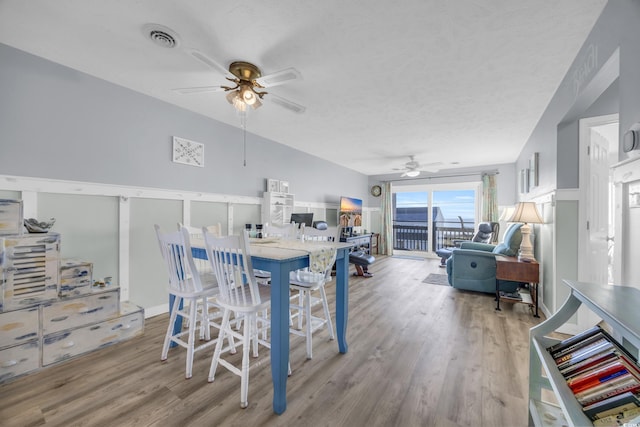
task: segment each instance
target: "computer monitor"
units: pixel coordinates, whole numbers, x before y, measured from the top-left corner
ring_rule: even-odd
[[[304,223],[305,225],[306,226],[311,227],[313,222],[313,213],[292,213],[291,215],[290,222],[295,222],[296,224],[300,224]]]

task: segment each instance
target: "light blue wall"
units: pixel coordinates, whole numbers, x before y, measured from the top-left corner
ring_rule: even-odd
[[[241,130],[150,97],[0,44],[0,170],[1,174],[112,184],[171,189],[260,197],[265,189],[265,178],[288,180],[297,201],[336,203],[341,195],[364,198],[368,191],[367,176],[249,133],[247,139],[247,167],[242,166],[243,152]],[[178,136],[203,143],[205,147],[205,168],[199,168],[171,162],[172,136]]]
[[[619,112],[621,134],[640,119],[640,48],[640,25],[640,2],[632,0],[609,1],[539,121],[517,161],[517,169],[524,168],[533,152],[540,152],[540,185],[531,196],[547,193],[558,188],[576,188],[578,172],[577,139],[577,119],[602,113],[606,114]],[[620,160],[629,157],[620,150]],[[619,69],[617,68],[616,57],[619,57]]]
[[[560,166],[557,170],[557,188],[567,189],[568,188],[578,188],[579,178],[579,118],[595,117],[617,113],[619,109],[619,80],[617,78],[595,102],[591,105],[577,118],[572,117],[569,121],[558,124],[558,133],[557,162]]]
[[[619,127],[621,135],[634,123],[640,120],[640,37],[640,2],[633,0],[617,0],[608,2],[527,142],[516,163],[516,169],[525,168],[533,152],[539,152],[540,185],[525,197],[529,199],[541,197],[558,189],[570,190],[565,196],[576,200],[557,200],[555,210],[555,223],[544,224],[539,227],[553,227],[555,246],[552,259],[543,258],[544,283],[544,301],[552,311],[565,300],[568,291],[561,279],[578,279],[578,241],[579,231],[577,227],[578,214],[582,210],[574,190],[579,186],[578,119],[613,113],[619,113]],[[627,159],[628,155],[620,151],[619,160]],[[548,271],[556,271],[550,282]],[[637,259],[640,253],[636,253],[631,259]]]

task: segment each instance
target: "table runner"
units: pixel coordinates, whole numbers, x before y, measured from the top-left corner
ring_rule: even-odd
[[[336,259],[337,248],[329,242],[306,241],[279,239],[268,239],[250,239],[250,244],[282,249],[298,250],[307,252],[309,255],[309,270],[313,272],[323,273],[332,266]]]

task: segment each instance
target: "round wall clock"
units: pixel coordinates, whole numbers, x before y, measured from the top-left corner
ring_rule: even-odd
[[[381,186],[377,185],[375,185],[371,187],[371,195],[373,195],[375,197],[379,197],[381,194]]]

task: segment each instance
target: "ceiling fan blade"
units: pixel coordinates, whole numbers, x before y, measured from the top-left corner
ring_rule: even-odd
[[[205,93],[214,92],[221,92],[225,90],[222,86],[205,86],[203,87],[195,87],[179,88],[175,88],[171,90],[181,94]]]
[[[194,49],[190,49],[189,52],[192,56],[224,76],[233,79],[237,79],[227,68],[223,66],[219,63],[205,54],[199,51]]]
[[[285,99],[276,95],[270,93],[263,98],[273,103],[296,113],[301,114],[307,109],[301,105]]]
[[[300,72],[294,68],[289,68],[264,76],[262,76],[256,80],[257,83],[266,88],[277,86],[288,82],[294,80],[301,80],[302,76]]]
[[[420,166],[420,170],[421,169],[428,172],[438,172],[441,168],[439,167],[443,165],[443,163],[441,162],[435,162],[426,164]]]

